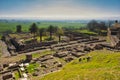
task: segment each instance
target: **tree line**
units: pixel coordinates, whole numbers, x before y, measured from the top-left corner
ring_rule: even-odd
[[[40,42],[42,42],[42,38],[44,33],[47,32],[49,33],[49,40],[53,40],[53,34],[56,34],[59,38],[59,43],[61,40],[61,36],[64,35],[64,30],[60,27],[51,25],[47,28],[38,28],[37,24],[35,23],[34,23],[30,26],[29,31],[30,33],[34,35],[34,40],[37,34],[38,36],[39,34],[40,40]],[[22,26],[21,25],[17,25],[16,27],[16,31],[17,33],[21,33],[22,31]]]
[[[107,24],[106,26],[105,22],[98,22],[94,20],[90,21],[87,25],[87,27],[90,31],[99,32],[101,30],[107,30]]]
[[[51,25],[47,28],[38,28],[37,24],[35,23],[32,24],[29,29],[29,32],[34,35],[34,39],[36,36],[37,35],[39,35],[40,39],[40,42],[42,42],[42,38],[45,32],[48,32],[49,34],[49,40],[53,40],[53,34],[56,34],[58,37],[60,42],[61,40],[61,36],[65,34],[64,33],[67,31],[70,32],[78,30],[82,30],[87,29],[90,31],[98,33],[100,35],[102,31],[102,30],[107,31],[108,26],[112,25],[111,24],[110,22],[110,24],[106,24],[106,23],[102,21],[103,22],[99,22],[95,20],[91,20],[89,23],[88,22],[86,27],[81,27],[78,29],[74,28],[74,26],[72,27],[65,27],[63,28],[56,26]],[[21,25],[17,25],[16,28],[16,32],[21,33],[22,31],[22,26]]]

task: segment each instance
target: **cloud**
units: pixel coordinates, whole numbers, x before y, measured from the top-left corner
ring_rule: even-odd
[[[61,16],[66,17],[100,17],[109,16],[116,15],[112,12],[109,11],[98,9],[100,8],[97,8],[89,6],[85,6],[81,5],[82,6],[73,5],[69,3],[69,5],[67,2],[67,5],[65,1],[65,3],[62,2],[58,3],[58,2],[55,4],[53,4],[45,6],[41,6],[37,5],[33,7],[28,10],[25,11],[27,12],[23,12],[23,14],[33,16],[44,17],[42,16],[47,17],[47,16],[50,17],[63,17]],[[107,13],[109,12],[109,14]]]
[[[22,8],[18,9],[8,12],[7,13],[5,16],[18,17],[34,17],[53,19],[65,19],[63,18],[67,19],[65,18],[70,19],[79,19],[83,18],[81,19],[87,18],[85,19],[90,18],[106,17],[116,16],[119,16],[120,12],[120,11],[115,12],[110,9],[104,9],[100,7],[95,7],[93,4],[92,6],[87,4],[84,4],[80,3],[81,0],[58,0],[60,1],[56,0],[49,0],[51,1],[45,0],[46,1],[42,2],[44,0],[35,0],[38,1],[33,3],[35,4],[31,3],[32,4],[28,5],[25,6],[21,9]],[[79,3],[77,5],[76,3],[79,1]],[[0,15],[3,16],[4,16],[4,14]],[[77,2],[74,2],[75,1]]]

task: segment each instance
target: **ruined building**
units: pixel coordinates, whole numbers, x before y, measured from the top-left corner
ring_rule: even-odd
[[[15,52],[24,53],[25,52],[29,52],[42,49],[45,47],[43,46],[50,46],[51,44],[55,44],[58,42],[56,41],[50,41],[42,42],[38,42],[36,38],[35,40],[32,35],[29,33],[13,33],[9,34],[3,35],[2,40],[5,41],[6,45],[7,44],[9,52],[12,52],[10,53]]]
[[[120,46],[120,23],[117,22],[119,21],[115,21],[115,22],[112,26],[108,28],[108,36],[110,40],[111,46],[115,48],[119,48]]]

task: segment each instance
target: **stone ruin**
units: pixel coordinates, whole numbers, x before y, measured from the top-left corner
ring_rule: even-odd
[[[72,36],[72,40],[68,42],[65,42],[58,44],[54,41],[48,42],[39,43],[34,40],[34,39],[29,42],[25,43],[24,44],[21,40],[21,38],[13,38],[8,35],[4,36],[3,39],[8,45],[8,49],[12,52],[12,51],[17,52],[15,51],[22,52],[27,52],[31,51],[38,50],[43,46],[48,46],[52,48],[58,48],[54,50],[57,52],[53,54],[48,54],[40,57],[36,59],[34,59],[32,58],[32,54],[26,54],[26,59],[25,61],[29,63],[33,62],[38,63],[40,64],[40,68],[34,73],[33,72],[33,76],[38,76],[40,73],[40,75],[49,73],[55,71],[56,71],[62,68],[62,65],[63,67],[65,63],[59,61],[59,59],[61,59],[65,61],[66,63],[71,61],[77,58],[79,58],[79,61],[85,60],[90,61],[91,57],[85,57],[81,58],[79,57],[83,56],[89,52],[95,50],[103,49],[103,45],[105,41],[106,40],[101,40],[97,38],[93,37],[85,37],[80,34],[72,33],[70,33],[74,36]],[[111,41],[111,45],[116,48],[117,46],[117,49],[119,45],[120,33],[120,29],[117,24],[117,28],[108,28],[108,35]],[[17,64],[15,64],[11,66],[7,65],[0,65],[0,72],[3,71],[4,67],[8,67],[8,69],[12,70],[17,68],[19,65]],[[13,78],[13,75],[12,77],[11,72],[6,72],[9,74],[5,75],[3,73],[3,77],[1,78],[5,78],[2,80],[6,80],[8,78]],[[30,38],[32,36],[25,37],[25,35],[22,39],[26,38]]]
[[[3,65],[1,63],[0,65],[0,71],[4,70],[3,69]]]
[[[32,54],[26,54],[26,58],[25,62],[30,62],[32,59]]]
[[[34,39],[32,35],[29,34],[31,33],[15,33],[7,34],[2,37],[2,39],[7,45],[8,50],[12,56],[17,55],[17,53],[25,53],[35,51],[37,50],[48,49],[54,50],[59,49],[63,50],[64,47],[66,49],[67,46],[71,46],[81,44],[85,44],[85,45],[89,44],[100,43],[105,42],[105,40],[99,40],[98,38],[89,36],[84,36],[83,34],[79,33],[71,32],[66,33],[65,35],[67,38],[71,38],[70,34],[71,36],[72,34],[72,39],[66,42],[62,42],[58,44],[58,42],[56,41],[50,41],[40,42],[36,40],[38,39]],[[85,49],[89,51],[90,49],[87,48],[89,47],[85,47]],[[71,51],[74,49],[68,49]],[[84,47],[83,50],[84,52]]]
[[[108,28],[108,36],[110,41],[111,47],[116,48],[116,49],[120,48],[120,23],[117,22],[119,21],[115,21],[115,25],[114,23],[113,26]]]
[[[95,49],[96,45],[98,45],[101,43],[95,44],[98,42],[96,41],[94,43],[92,42],[90,43],[89,41],[91,40],[89,38],[88,40],[86,39],[85,41],[85,38],[78,38],[78,40],[76,41],[71,41],[67,43],[57,44],[51,46],[51,47],[56,48],[58,49],[54,50],[57,52],[53,54],[50,54],[44,55],[38,58],[34,59],[32,58],[32,54],[26,54],[26,58],[25,62],[32,63],[32,62],[37,63],[41,64],[39,65],[41,66],[37,69],[36,70],[32,75],[35,76],[47,74],[51,72],[53,72],[61,69],[64,65],[65,64],[75,59],[85,55],[87,51],[87,54],[90,50]],[[16,64],[14,65],[12,65],[11,68],[10,67],[8,64],[8,66],[6,65],[8,68],[9,66],[9,69],[15,69],[20,65]],[[99,43],[99,40],[98,39],[94,39],[94,40],[92,38],[93,41],[96,40],[98,40]],[[90,44],[86,44],[86,41],[88,41],[89,43]],[[59,61],[59,59],[61,59],[64,61]],[[98,49],[101,46],[97,46]],[[78,42],[80,40],[83,42]],[[91,49],[91,45],[93,46]],[[24,63],[22,62],[18,64]],[[93,43],[94,45],[92,45]],[[89,58],[88,59],[89,61]]]
[[[46,49],[46,46],[48,46],[48,47],[52,45],[53,44],[57,44],[57,41],[52,41],[40,42],[36,40],[38,39],[34,39],[33,36],[30,35],[30,33],[10,33],[12,34],[7,34],[3,35],[2,40],[7,44],[8,50],[11,54],[12,55],[17,55],[13,52],[21,53],[25,53],[38,50],[45,49]]]
[[[42,62],[53,59],[53,56],[49,54],[42,56],[41,57],[39,60]]]
[[[9,72],[7,73],[2,76],[2,80],[13,80],[13,76],[11,72]]]
[[[57,52],[53,55],[56,57],[62,58],[63,57],[67,56],[68,52]]]

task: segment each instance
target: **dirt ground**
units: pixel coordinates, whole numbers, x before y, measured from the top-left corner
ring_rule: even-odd
[[[23,59],[25,59],[25,54],[20,54],[16,56],[6,57],[1,57],[0,59],[0,63],[3,63],[1,64],[6,63],[11,63],[19,61]]]

